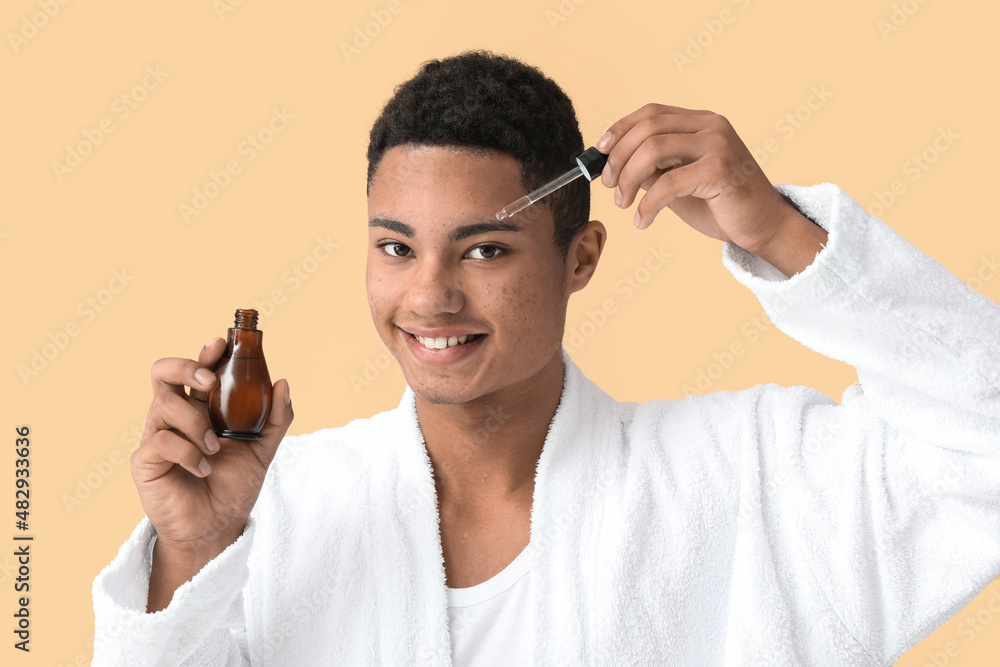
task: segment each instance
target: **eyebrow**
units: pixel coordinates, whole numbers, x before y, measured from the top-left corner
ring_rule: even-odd
[[[479,221],[452,229],[449,235],[449,242],[455,242],[484,233],[509,231],[514,232],[523,232],[523,227],[511,221],[490,221]],[[369,227],[382,227],[398,233],[409,238],[415,238],[416,234],[412,226],[394,219],[374,218],[369,221]]]

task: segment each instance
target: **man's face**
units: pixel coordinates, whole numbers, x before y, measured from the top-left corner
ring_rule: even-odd
[[[554,222],[547,208],[535,206],[498,224],[494,213],[525,194],[517,160],[507,155],[481,156],[456,148],[406,145],[387,150],[373,176],[368,194],[369,236],[366,279],[370,310],[379,335],[400,365],[408,384],[421,399],[433,403],[464,403],[518,383],[527,383],[560,353],[568,298],[566,268],[554,240]]]

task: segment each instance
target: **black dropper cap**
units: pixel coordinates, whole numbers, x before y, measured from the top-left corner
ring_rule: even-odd
[[[579,166],[584,175],[589,181],[593,181],[597,176],[601,174],[607,161],[608,155],[600,153],[595,147],[590,147],[576,159]]]

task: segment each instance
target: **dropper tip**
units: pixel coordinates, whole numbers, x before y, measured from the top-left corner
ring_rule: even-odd
[[[502,221],[506,216],[506,210],[503,210],[495,214],[497,221]]]

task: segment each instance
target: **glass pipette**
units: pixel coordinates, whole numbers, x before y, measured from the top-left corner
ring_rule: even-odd
[[[596,148],[592,147],[576,158],[577,166],[569,170],[556,178],[508,205],[495,215],[496,219],[500,221],[512,216],[532,204],[578,178],[584,175],[590,182],[601,173],[607,161],[607,155],[600,153]]]

